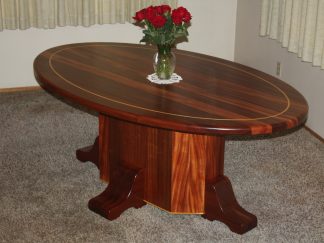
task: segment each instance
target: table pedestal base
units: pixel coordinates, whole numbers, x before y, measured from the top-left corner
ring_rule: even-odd
[[[242,208],[237,202],[229,179],[223,175],[224,161],[224,151],[225,141],[223,137],[183,133],[139,125],[100,115],[99,120],[99,136],[92,146],[77,150],[77,158],[81,161],[92,161],[99,169],[101,179],[110,183],[105,191],[89,201],[89,208],[93,211],[110,220],[117,218],[122,212],[131,207],[140,208],[148,202],[172,213],[200,214],[205,218],[211,220],[218,220],[224,223],[234,232],[242,234],[257,226],[257,218]]]
[[[228,226],[232,231],[237,233],[242,234],[252,229],[257,226],[257,220],[256,216],[248,212],[239,205],[235,197],[230,181],[227,177],[223,176],[218,178],[214,183],[206,183],[205,206],[205,214],[201,216],[211,221],[218,220],[222,222]]]
[[[113,170],[111,180],[106,190],[96,197],[91,199],[88,204],[89,209],[97,213],[110,220],[113,220],[119,217],[122,212],[131,207],[139,208],[147,204],[142,200],[143,196],[144,182],[143,170],[136,171],[131,169],[120,167],[120,168]]]

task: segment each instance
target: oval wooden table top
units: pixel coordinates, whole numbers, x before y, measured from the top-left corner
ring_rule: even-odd
[[[218,58],[186,51],[174,50],[177,60],[176,71],[183,79],[180,83],[168,85],[160,85],[152,83],[146,79],[147,75],[153,73],[152,58],[157,49],[144,45],[113,43],[84,43],[59,46],[45,51],[36,58],[34,64],[34,70],[36,78],[42,87],[47,90],[58,94],[99,112],[110,116],[144,125],[191,133],[197,133],[223,135],[230,134],[269,134],[277,131],[289,129],[301,125],[306,121],[308,110],[307,102],[301,94],[289,85],[267,74],[245,66]]]

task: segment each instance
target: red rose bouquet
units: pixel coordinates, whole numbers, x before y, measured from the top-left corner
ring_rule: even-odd
[[[169,5],[162,5],[158,6],[151,6],[143,9],[137,12],[133,18],[136,22],[136,24],[144,28],[143,32],[144,36],[141,42],[150,43],[160,45],[174,45],[176,39],[182,37],[186,38],[188,34],[187,28],[189,27],[191,18],[192,17],[190,13],[187,9],[183,7],[179,7],[172,10]]]
[[[133,18],[137,21],[135,24],[144,28],[143,32],[144,36],[141,41],[152,44],[156,44],[158,48],[158,52],[153,56],[153,66],[156,74],[160,80],[170,80],[175,69],[175,55],[171,51],[171,47],[174,46],[176,39],[181,38],[187,38],[188,34],[187,28],[189,27],[191,18],[190,12],[185,7],[179,7],[172,10],[169,5],[162,5],[158,6],[151,6],[138,11]]]

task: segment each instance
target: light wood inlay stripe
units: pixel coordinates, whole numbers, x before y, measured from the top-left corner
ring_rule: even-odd
[[[304,97],[292,87],[274,77],[248,67],[222,59],[201,54],[178,50],[174,50],[177,56],[177,73],[183,76],[184,80],[177,84],[163,86],[150,83],[145,77],[152,72],[152,57],[155,52],[154,48],[141,45],[114,43],[85,43],[68,45],[52,48],[42,53],[35,59],[34,68],[36,78],[42,87],[102,113],[110,116],[140,124],[183,132],[224,135],[233,134],[267,134],[292,128],[301,125],[306,121],[308,109],[307,103]]]
[[[262,120],[276,117],[281,115],[285,113],[290,107],[290,100],[286,93],[274,84],[267,80],[255,74],[249,72],[242,69],[231,66],[224,63],[194,55],[186,54],[181,53],[180,55],[184,55],[185,56],[194,58],[224,66],[250,75],[266,83],[274,88],[281,93],[286,101],[286,107],[281,111],[271,115],[266,115],[255,118],[216,118],[210,117],[192,116],[174,113],[166,112],[158,110],[151,109],[144,107],[131,104],[115,99],[110,98],[91,91],[76,84],[70,80],[66,78],[56,70],[53,64],[53,60],[56,55],[67,50],[79,48],[83,48],[92,46],[101,47],[105,47],[105,45],[98,45],[88,44],[90,45],[85,45],[69,47],[59,50],[51,54],[49,58],[49,65],[52,71],[63,80],[70,85],[90,94],[101,98],[113,102],[134,108],[148,111],[157,113],[179,117],[190,118],[200,120],[223,121],[245,121]],[[139,48],[148,49],[150,48],[140,46],[142,47],[126,46],[123,47],[130,48]],[[120,47],[117,45],[113,45],[109,45],[111,46]]]

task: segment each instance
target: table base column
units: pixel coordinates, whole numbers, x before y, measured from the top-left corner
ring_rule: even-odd
[[[173,213],[200,214],[205,218],[211,220],[218,220],[224,223],[234,232],[242,234],[257,226],[257,218],[239,205],[236,199],[229,179],[224,176],[224,151],[225,141],[224,137],[184,133],[144,126],[100,115],[99,120],[99,136],[93,145],[77,151],[77,158],[82,161],[89,160],[96,164],[100,171],[100,178],[110,183],[107,189],[98,196],[89,201],[89,208],[95,212],[111,220],[115,219],[125,210],[131,207],[138,208],[145,205],[145,201]]]

